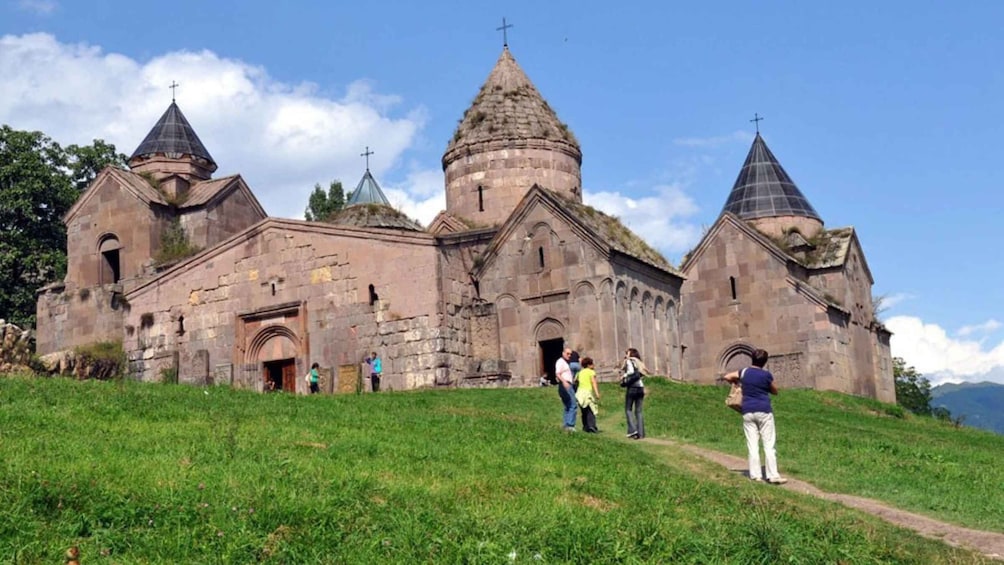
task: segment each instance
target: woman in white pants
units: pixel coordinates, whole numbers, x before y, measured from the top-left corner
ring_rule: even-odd
[[[787,482],[778,472],[775,450],[775,427],[770,395],[778,395],[772,374],[764,368],[768,358],[768,352],[762,349],[756,349],[752,357],[752,366],[725,375],[724,379],[731,383],[740,383],[742,390],[742,406],[743,428],[747,442],[750,479],[754,481],[765,480],[772,484],[783,484]],[[761,469],[760,448],[761,440],[763,444],[766,477]]]

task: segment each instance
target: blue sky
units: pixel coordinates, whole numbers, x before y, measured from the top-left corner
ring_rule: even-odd
[[[717,217],[752,141],[754,112],[766,117],[759,127],[769,146],[829,227],[855,226],[876,282],[873,294],[887,296],[883,318],[895,333],[892,350],[934,381],[1004,381],[1004,271],[996,242],[1004,224],[1000,124],[1004,123],[1003,2],[977,1],[953,4],[928,2],[524,2],[261,2],[83,3],[64,0],[0,0],[0,122],[19,129],[39,129],[65,145],[103,138],[130,154],[170,102],[169,83],[178,81],[177,101],[220,167],[217,176],[241,172],[272,216],[301,217],[312,184],[337,178],[353,187],[364,171],[363,147],[375,150],[370,166],[394,203],[426,224],[444,205],[440,158],[455,126],[502,51],[501,18],[508,18],[510,51],[583,146],[583,190],[587,202],[621,217],[676,264]]]

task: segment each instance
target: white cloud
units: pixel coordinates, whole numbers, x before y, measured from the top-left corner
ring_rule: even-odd
[[[31,12],[40,15],[48,15],[54,12],[58,7],[58,3],[54,0],[19,0],[17,5],[21,10]]]
[[[419,221],[422,225],[427,227],[439,212],[445,209],[444,175],[441,169],[432,170],[415,170],[410,173],[403,183],[389,185],[382,187],[392,206],[404,212],[410,217]]]
[[[401,97],[376,92],[371,81],[359,80],[349,83],[341,99],[323,95],[314,83],[287,84],[276,81],[264,69],[239,60],[223,58],[210,51],[166,53],[143,63],[90,45],[61,43],[48,33],[0,37],[0,121],[18,129],[40,130],[62,144],[86,144],[95,138],[103,138],[128,155],[135,149],[170,103],[168,85],[178,81],[177,101],[219,167],[216,177],[241,172],[270,215],[301,218],[313,185],[339,178],[347,188],[353,186],[366,167],[360,154],[367,145],[376,151],[369,164],[376,178],[397,166],[403,153],[414,144],[427,118],[421,107],[399,111]],[[428,200],[426,192],[405,199],[409,204]],[[411,185],[403,182],[400,188],[407,197]],[[419,215],[416,210],[404,209],[410,215]],[[415,182],[425,192],[426,185]]]
[[[1000,328],[1002,324],[993,318],[981,324],[964,326],[957,331],[957,335],[964,337],[976,334],[984,334],[992,332]]]
[[[738,130],[729,134],[702,138],[679,138],[673,139],[673,143],[680,146],[693,147],[712,148],[735,142],[751,143],[753,139],[753,135],[746,131]]]
[[[981,342],[950,337],[946,331],[938,325],[925,323],[921,319],[911,316],[897,316],[889,319],[885,324],[893,333],[891,345],[893,355],[904,359],[907,364],[913,366],[935,385],[945,382],[955,382],[966,381],[975,382],[987,380],[1004,383],[1004,341],[988,349]]]
[[[634,232],[665,254],[672,255],[687,251],[697,243],[701,235],[699,226],[684,220],[695,215],[699,209],[694,201],[677,185],[661,185],[654,187],[651,195],[633,199],[618,192],[605,191],[593,192],[585,189],[583,197],[585,203],[618,218]]]

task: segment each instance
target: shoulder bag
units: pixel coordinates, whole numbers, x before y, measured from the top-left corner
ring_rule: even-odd
[[[740,382],[731,383],[731,388],[725,401],[726,406],[736,411],[741,413],[742,409],[742,388]],[[739,380],[741,381],[745,368],[739,373]]]

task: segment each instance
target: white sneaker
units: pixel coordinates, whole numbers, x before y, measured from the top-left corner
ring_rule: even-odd
[[[788,481],[789,480],[783,477],[776,477],[778,478],[768,479],[768,483],[776,485],[782,485],[787,483]]]

